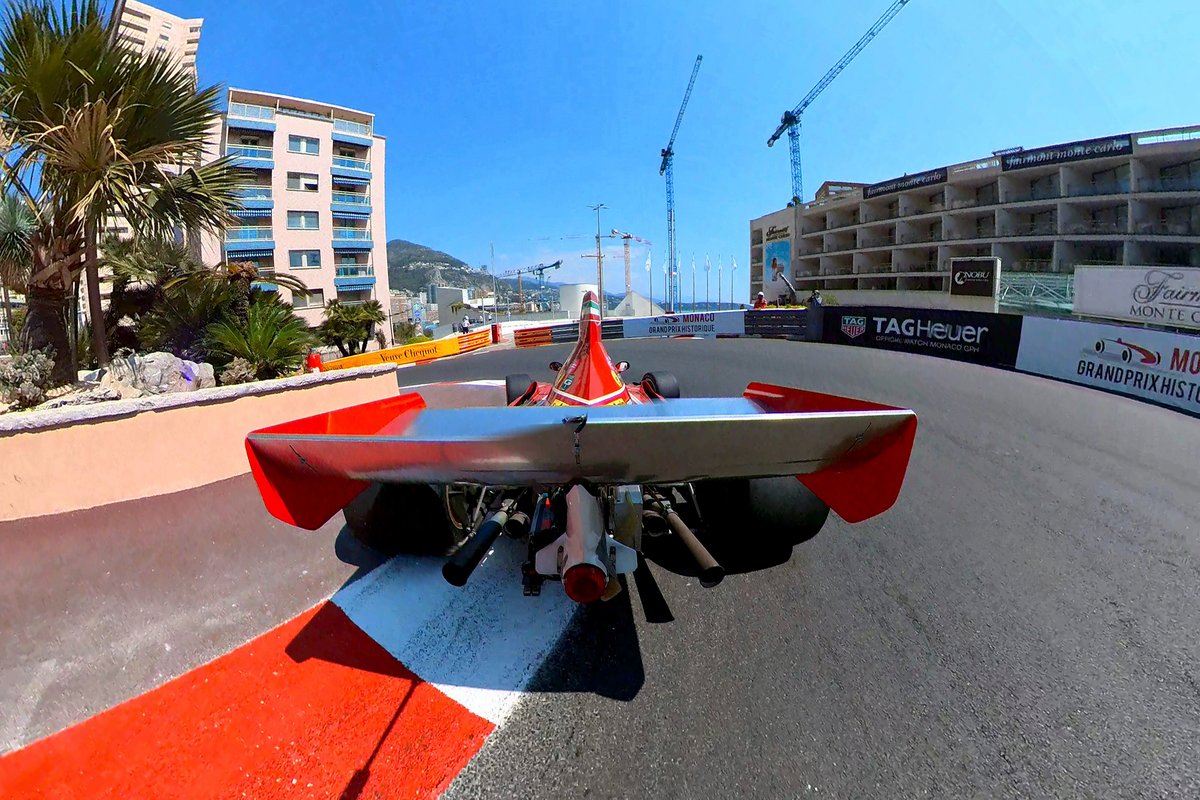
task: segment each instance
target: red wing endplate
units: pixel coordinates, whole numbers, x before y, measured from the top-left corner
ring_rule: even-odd
[[[915,438],[918,418],[909,410],[907,419],[886,434],[868,442],[856,440],[842,455],[823,468],[796,477],[846,522],[856,523],[885,512],[896,502],[905,476]],[[894,407],[848,398],[761,383],[750,383],[743,395],[771,413],[900,411]]]

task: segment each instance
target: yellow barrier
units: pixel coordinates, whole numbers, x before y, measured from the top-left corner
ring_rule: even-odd
[[[477,332],[440,340],[406,345],[351,356],[323,363],[322,371],[335,370],[385,363],[396,364],[421,363],[476,350],[492,344],[492,335],[490,330],[482,330]]]

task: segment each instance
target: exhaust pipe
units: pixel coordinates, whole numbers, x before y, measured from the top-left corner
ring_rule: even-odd
[[[669,504],[662,503],[661,498],[657,498],[652,508],[655,513],[665,518],[671,530],[681,539],[698,566],[700,584],[706,588],[716,587],[725,577],[725,570],[716,560]]]
[[[449,559],[443,566],[442,571],[444,579],[452,585],[459,587],[464,586],[472,573],[482,560],[502,531],[509,520],[508,511],[509,507],[506,503],[501,509],[489,514],[470,536]]]

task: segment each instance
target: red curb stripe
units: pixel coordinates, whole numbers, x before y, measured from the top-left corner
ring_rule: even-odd
[[[327,602],[222,657],[160,687],[0,759],[0,798],[72,798],[360,797],[421,798],[438,796],[473,756],[494,727],[415,676],[351,622],[337,606]]]

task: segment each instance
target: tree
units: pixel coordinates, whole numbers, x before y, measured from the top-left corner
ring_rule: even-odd
[[[11,306],[10,287],[23,291],[27,283],[32,255],[32,240],[36,230],[36,220],[19,198],[6,194],[0,202],[0,292],[10,346],[17,336]]]
[[[162,309],[166,296],[164,287],[167,282],[206,269],[192,255],[186,246],[169,240],[142,237],[127,239],[110,237],[101,244],[102,264],[107,267],[111,277],[112,286],[105,322],[110,353],[122,348],[135,349],[141,345],[138,336],[141,325],[148,316]],[[200,326],[200,331],[220,315],[215,313]]]
[[[324,320],[318,328],[318,333],[325,344],[336,346],[343,356],[349,356],[359,352],[364,352],[376,326],[384,323],[387,318],[382,306],[377,300],[370,300],[357,305],[347,305],[336,299],[329,302],[324,311]]]
[[[294,313],[291,306],[272,298],[250,303],[247,313],[247,322],[244,327],[230,316],[211,325],[206,336],[210,350],[221,354],[230,359],[241,358],[250,363],[259,379],[269,379],[300,369],[310,348],[317,344],[317,338],[304,321]]]
[[[206,134],[218,113],[218,86],[196,91],[189,76],[165,53],[136,54],[114,40],[97,0],[60,0],[17,0],[11,4],[0,30],[0,140],[7,154],[0,164],[4,185],[14,187],[38,222],[32,241],[32,265],[26,293],[30,309],[24,331],[25,347],[55,347],[55,377],[63,383],[74,379],[75,365],[69,345],[67,318],[72,286],[86,272],[95,351],[102,365],[107,358],[97,270],[99,229],[107,216],[125,217],[136,235],[167,236],[179,231],[221,230],[230,222],[229,207],[238,205],[238,179],[227,157],[201,165]]]
[[[259,272],[257,265],[253,262],[231,262],[209,269],[196,271],[171,280],[166,285],[170,287],[187,282],[213,282],[228,286],[233,296],[233,305],[232,314],[237,323],[244,328],[248,322],[248,315],[251,291],[254,283],[260,283],[290,290],[294,295],[309,296],[311,292],[302,280],[291,275],[264,274]]]

